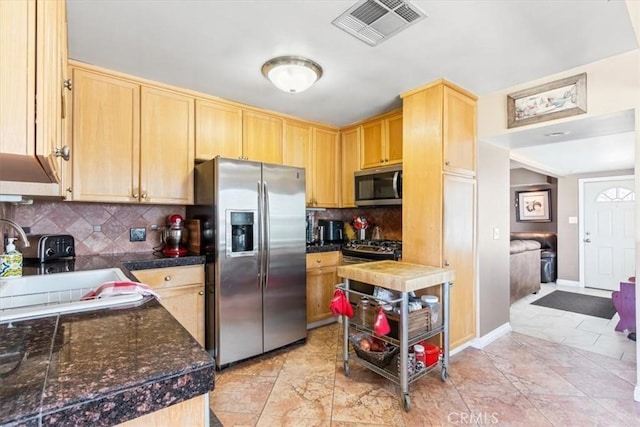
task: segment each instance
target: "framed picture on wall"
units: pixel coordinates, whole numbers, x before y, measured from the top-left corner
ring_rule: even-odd
[[[586,72],[507,95],[507,128],[511,128],[587,113],[586,89],[587,79]]]
[[[516,192],[516,220],[519,222],[551,222],[551,204],[550,189],[545,190],[529,191],[520,191]]]

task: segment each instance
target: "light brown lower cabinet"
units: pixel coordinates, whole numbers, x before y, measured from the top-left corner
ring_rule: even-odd
[[[163,268],[132,271],[138,280],[154,289],[160,296],[160,302],[187,330],[204,347],[205,324],[204,317],[205,304],[204,297],[204,267],[200,265]]]
[[[335,285],[338,283],[337,268],[340,262],[340,251],[307,254],[307,324],[329,319],[333,317],[329,305],[335,289]]]

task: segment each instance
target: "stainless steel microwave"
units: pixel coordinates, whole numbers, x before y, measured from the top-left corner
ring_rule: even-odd
[[[384,167],[360,171],[354,173],[355,185],[355,205],[360,206],[402,205],[402,165],[394,165],[392,166]]]

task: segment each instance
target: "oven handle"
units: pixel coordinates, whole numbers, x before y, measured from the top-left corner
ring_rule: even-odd
[[[396,171],[394,174],[393,181],[393,185],[394,195],[396,199],[402,199],[402,171]]]
[[[343,255],[342,261],[342,265],[350,265],[362,263],[367,262],[372,262],[376,260],[370,259],[361,258],[350,256],[345,256]]]

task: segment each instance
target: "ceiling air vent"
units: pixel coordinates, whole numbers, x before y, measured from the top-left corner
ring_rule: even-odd
[[[331,23],[364,42],[372,46],[378,45],[384,40],[426,17],[425,13],[407,1],[401,0],[360,0]]]

